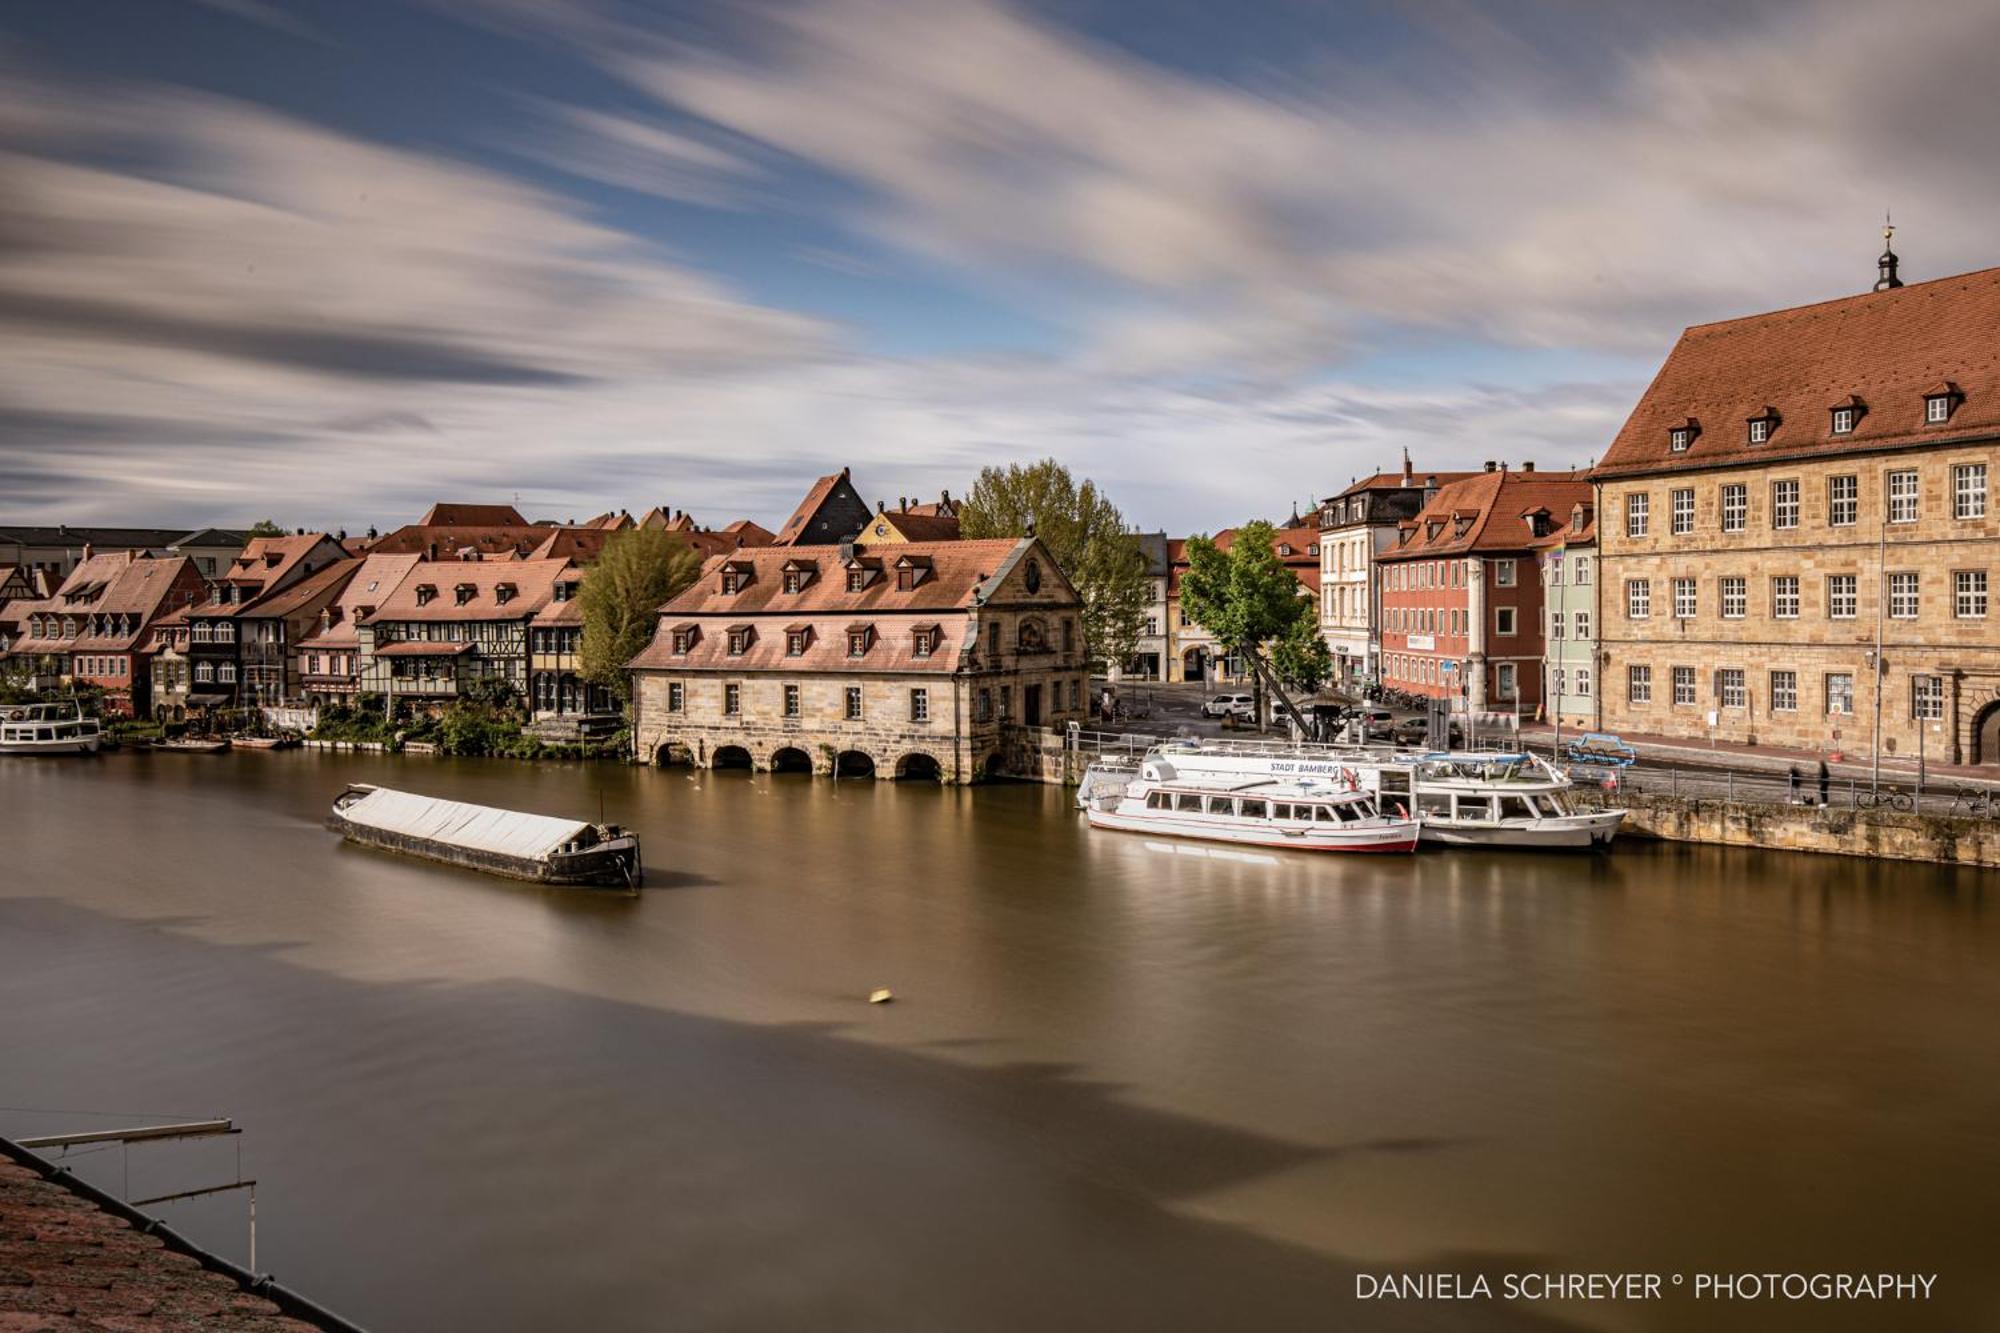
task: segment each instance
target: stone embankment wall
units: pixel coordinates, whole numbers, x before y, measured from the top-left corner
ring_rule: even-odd
[[[1854,810],[1633,794],[1623,800],[1629,811],[1621,836],[2000,868],[2000,821],[1901,813],[1884,810]]]

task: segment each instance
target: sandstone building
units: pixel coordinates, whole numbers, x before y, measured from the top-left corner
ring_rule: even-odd
[[[1687,329],[1598,467],[1603,724],[1611,729],[1860,753],[1915,754],[1921,737],[1931,757],[1956,762],[2000,763],[2000,640],[1992,601],[2000,522],[1991,491],[2000,429],[2000,367],[1993,350],[2000,319],[2000,268],[1903,287],[1885,252],[1875,292]]]
[[[922,776],[960,784],[1004,770],[1011,727],[1057,727],[1086,717],[1086,667],[1079,596],[1038,539],[777,545],[720,554],[707,561],[697,582],[662,608],[655,639],[631,662],[635,753],[649,761],[891,777]],[[785,531],[806,531],[827,516],[813,503]]]

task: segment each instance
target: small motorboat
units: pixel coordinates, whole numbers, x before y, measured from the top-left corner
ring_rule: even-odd
[[[353,784],[335,798],[327,826],[352,842],[538,883],[565,885],[604,885],[636,890],[644,878],[638,837],[618,826],[463,803],[364,784]]]
[[[0,706],[0,755],[54,755],[94,753],[100,749],[103,739],[100,721],[84,714],[79,700],[70,699],[51,702]]]
[[[299,737],[286,735],[272,737],[239,735],[232,738],[233,747],[240,749],[267,750],[277,750],[297,747],[302,743]]]
[[[1093,797],[1087,813],[1091,825],[1097,828],[1316,852],[1411,852],[1417,847],[1420,823],[1404,809],[1392,816],[1383,814],[1373,793],[1355,789],[1340,789],[1319,783],[1181,777],[1164,760],[1148,760],[1141,775],[1120,790],[1102,789]]]
[[[225,738],[185,736],[160,740],[152,748],[159,751],[198,754],[212,754],[225,752],[231,748],[231,742]]]

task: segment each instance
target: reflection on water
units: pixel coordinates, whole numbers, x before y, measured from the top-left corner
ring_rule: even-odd
[[[1990,877],[1968,872],[1704,849],[1628,849],[1610,857],[1428,853],[1406,860],[1220,853],[1085,829],[1057,791],[1017,786],[973,791],[746,775],[287,754],[0,762],[7,814],[0,903],[0,1104],[234,1115],[249,1127],[244,1168],[259,1177],[260,1264],[377,1329],[855,1329],[1549,1327],[1973,1327],[2000,1297],[1985,1247],[2000,1186],[2000,1058],[1989,1035],[2000,983]],[[650,888],[640,899],[529,887],[341,845],[319,822],[348,779],[628,823],[645,837]],[[1387,1305],[1354,1301],[1355,1270],[1937,1271],[1939,1303],[1917,1311],[1822,1307]],[[173,1216],[240,1258],[241,1211],[211,1200]],[[155,1149],[133,1160],[134,1182],[170,1181],[203,1165]],[[15,1134],[71,1127],[69,1117],[0,1112]]]

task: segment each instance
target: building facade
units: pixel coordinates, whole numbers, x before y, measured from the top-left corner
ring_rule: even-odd
[[[1166,585],[1165,632],[1168,637],[1166,661],[1167,680],[1235,685],[1250,681],[1249,665],[1223,649],[1212,633],[1185,614],[1180,601],[1181,579],[1189,566],[1185,539],[1167,542],[1169,570]],[[1274,531],[1273,550],[1279,562],[1288,568],[1298,582],[1300,595],[1317,599],[1321,564],[1320,530],[1317,522],[1298,521]],[[1211,538],[1219,551],[1227,552],[1236,538],[1237,529],[1224,529]]]
[[[1450,702],[1455,712],[1533,717],[1543,702],[1544,611],[1537,549],[1590,493],[1589,483],[1576,473],[1538,473],[1531,462],[1516,472],[1499,463],[1490,470],[1441,487],[1415,518],[1398,527],[1396,543],[1378,555],[1383,681],[1385,687]]]
[[[1567,729],[1598,731],[1603,667],[1597,633],[1599,622],[1599,593],[1594,508],[1579,501],[1561,526],[1538,546],[1544,609],[1544,717]]]
[[[492,690],[530,700],[530,628],[554,596],[557,582],[575,577],[575,566],[566,560],[418,561],[375,610],[359,619],[359,690],[382,695],[392,717],[398,708],[439,709],[457,700]]]
[[[125,549],[107,553],[87,552],[50,599],[16,605],[25,627],[8,653],[13,674],[41,690],[86,686],[102,691],[102,707],[107,713],[128,717],[149,715],[151,705],[150,658],[145,651],[155,621],[202,598],[208,589],[191,558],[180,556],[155,558],[140,551]]]
[[[1606,726],[1613,729],[1864,754],[1874,752],[1965,763],[2000,764],[2000,638],[1990,598],[2000,570],[2000,513],[1992,494],[2000,435],[2000,369],[1992,360],[1992,331],[2000,325],[2000,268],[1905,287],[1897,281],[1895,256],[1886,253],[1875,292],[1686,330],[1597,469]]]
[[[1382,473],[1357,481],[1338,495],[1321,503],[1318,510],[1320,570],[1319,601],[1321,635],[1334,659],[1334,688],[1356,693],[1379,681],[1381,647],[1375,559],[1396,541],[1399,526],[1415,518],[1440,486],[1473,474],[1454,472],[1416,475],[1406,458],[1403,473]]]
[[[650,762],[971,782],[1004,770],[1010,727],[1061,727],[1086,716],[1086,668],[1079,597],[1042,543],[1030,539],[775,546],[719,555],[707,562],[697,583],[663,607],[655,640],[630,664],[636,753]]]
[[[298,638],[294,651],[297,680],[305,702],[312,705],[351,702],[362,688],[360,623],[386,601],[421,560],[417,555],[370,553],[344,582],[336,597],[320,609],[316,621]]]
[[[349,556],[339,541],[324,532],[290,536],[253,538],[214,583],[209,597],[188,609],[187,657],[191,678],[185,704],[191,709],[208,710],[234,708],[243,704],[243,662],[239,641],[239,619],[262,599],[282,591]]]

